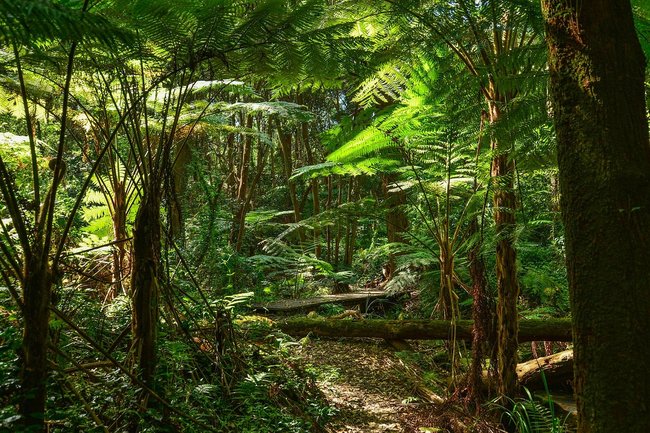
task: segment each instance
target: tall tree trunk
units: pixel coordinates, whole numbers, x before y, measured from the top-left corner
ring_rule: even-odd
[[[226,189],[231,198],[235,198],[238,190],[236,169],[237,165],[236,163],[235,140],[235,133],[228,133],[226,139],[226,155],[227,165],[225,168],[228,174],[225,181],[226,185]],[[234,126],[235,123],[233,118],[230,126]]]
[[[486,269],[485,263],[481,253],[482,239],[473,244],[468,254],[469,270],[472,283],[472,318],[474,325],[472,332],[472,356],[469,374],[469,394],[468,399],[475,404],[477,409],[481,407],[482,401],[481,394],[483,362],[485,356],[484,349],[493,340],[492,319],[487,292]],[[478,235],[480,230],[478,218],[474,217],[470,223],[469,232],[469,237]]]
[[[245,229],[245,221],[248,210],[248,197],[250,197],[249,186],[249,175],[252,152],[253,137],[249,134],[244,137],[244,142],[239,174],[239,182],[236,199],[238,204],[238,209],[235,218],[235,223],[232,228],[230,241],[231,245],[235,245],[235,249],[237,252],[241,251]],[[249,130],[253,128],[253,116],[248,114],[245,127]]]
[[[49,335],[49,312],[52,284],[52,274],[48,260],[44,255],[41,248],[33,248],[31,257],[25,267],[25,275],[23,285],[24,309],[24,328],[22,348],[21,397],[19,408],[25,430],[31,432],[46,432],[44,420],[46,401],[46,385],[48,372],[47,355]]]
[[[387,209],[386,219],[387,239],[389,243],[402,243],[406,241],[404,234],[408,229],[408,219],[402,208],[407,201],[405,191],[391,189],[391,183],[395,181],[395,176],[384,176],[382,180],[383,191]],[[396,266],[394,254],[390,254],[389,259],[385,271],[387,280],[393,275]]]
[[[438,258],[440,269],[439,308],[442,313],[443,319],[451,321],[459,319],[458,314],[458,298],[454,290],[455,285],[454,283],[455,261],[453,247],[448,239],[442,239],[439,245],[439,258]]]
[[[494,189],[493,196],[494,216],[497,240],[496,257],[496,271],[498,298],[497,315],[498,342],[497,365],[499,380],[499,393],[506,396],[512,396],[516,393],[517,385],[517,377],[516,372],[518,343],[517,339],[518,321],[517,302],[519,294],[519,287],[517,279],[516,250],[514,245],[516,225],[515,216],[516,198],[514,190],[514,164],[510,157],[508,150],[493,136],[491,144],[493,155],[491,174]],[[489,109],[489,120],[492,125],[501,120],[501,113],[498,103],[499,97],[492,90],[493,100],[488,101]]]
[[[562,211],[565,227],[567,263],[574,335],[575,388],[580,432],[650,432],[650,377],[648,370],[650,331],[650,150],[644,93],[645,60],[634,28],[630,2],[598,0],[588,2],[542,0],[550,55],[551,91],[558,143],[558,157]]]
[[[282,154],[285,179],[288,185],[290,198],[294,214],[294,222],[297,223],[301,221],[300,203],[297,196],[296,186],[295,181],[291,180],[291,176],[293,169],[292,140],[292,133],[284,131],[279,121],[277,123],[277,129],[280,142],[280,149]],[[298,233],[302,243],[304,240],[304,232],[302,229],[298,229]]]
[[[118,242],[113,246],[112,259],[112,277],[113,281],[112,290],[114,295],[122,294],[126,294],[125,274],[127,275],[126,269],[127,253],[125,241],[127,237],[127,230],[126,226],[127,218],[127,204],[126,181],[115,180],[113,187],[113,201],[112,205],[113,209],[112,221],[114,241]]]
[[[303,123],[301,128],[302,134],[302,140],[306,153],[308,165],[314,165],[315,161],[309,140],[309,126],[307,123]],[[313,209],[312,215],[314,216],[320,214],[319,184],[319,178],[315,178],[311,180],[312,189]],[[316,258],[320,258],[322,252],[320,239],[321,235],[317,222],[314,226],[313,234],[315,246],[315,252]]]
[[[253,139],[252,135],[249,134],[244,137],[244,143],[240,167],[239,184],[237,192],[237,201],[243,201],[247,194],[249,173],[252,151],[252,143]],[[248,114],[246,122],[246,127],[249,132],[253,126],[253,116]]]
[[[489,355],[492,367],[488,370],[488,374],[494,375],[494,365],[496,365],[496,348],[493,321],[493,313],[490,308],[490,300],[487,292],[488,284],[486,277],[486,265],[481,251],[483,244],[483,235],[479,221],[479,217],[476,213],[470,221],[467,235],[468,239],[476,239],[471,245],[468,252],[469,270],[472,286],[472,318],[474,325],[472,332],[472,354],[468,377],[468,401],[474,403],[477,413],[484,402],[481,394],[482,384],[483,363],[485,356],[485,350],[492,346],[492,350]],[[476,150],[476,166],[478,171],[480,154],[482,146],[484,126],[489,116],[487,112],[483,111],[481,116],[479,137]],[[473,189],[475,194],[480,190],[477,175],[475,173]]]
[[[337,217],[336,222],[336,232],[334,244],[334,267],[335,271],[339,271],[340,251],[340,246],[342,234],[342,230],[341,219]],[[344,186],[344,181],[343,176],[339,176],[338,189],[337,199],[336,204],[337,211],[341,208],[342,202],[342,198]]]
[[[265,165],[265,157],[266,149],[260,148],[258,151],[259,154],[256,172],[255,176],[250,183],[248,191],[240,208],[239,222],[237,238],[235,246],[236,251],[240,252],[242,248],[246,226],[245,224],[246,216],[251,208],[251,204],[257,188],[264,172]]]
[[[156,180],[147,187],[135,220],[133,246],[132,295],[132,327],[134,355],[139,376],[148,386],[152,387],[156,365],[156,345],[159,309],[159,265],[161,245],[160,199],[159,186],[155,184]]]
[[[166,179],[168,183],[167,192],[168,224],[172,237],[183,244],[185,236],[183,236],[184,226],[183,207],[185,203],[183,199],[186,191],[188,180],[187,169],[192,157],[192,148],[202,140],[208,140],[201,128],[184,127],[178,131],[176,140],[179,144],[173,153],[172,165],[170,168],[170,174]]]
[[[557,229],[560,223],[561,213],[560,202],[559,179],[558,175],[555,173],[550,174],[550,206],[549,206],[552,216],[552,221],[550,237],[551,237],[551,242],[555,243],[558,235],[557,233]]]
[[[357,223],[356,217],[352,216],[347,216],[346,221],[345,246],[344,258],[343,262],[345,267],[351,267],[353,262],[354,253],[356,241]],[[360,186],[355,184],[355,178],[350,178],[348,189],[348,197],[347,202],[349,203],[356,199]]]
[[[333,261],[332,252],[332,224],[328,224],[326,228],[326,244],[327,248],[326,255],[327,260],[330,265]],[[330,175],[326,178],[327,192],[327,200],[325,204],[326,211],[331,211],[333,196],[333,182],[332,175]]]

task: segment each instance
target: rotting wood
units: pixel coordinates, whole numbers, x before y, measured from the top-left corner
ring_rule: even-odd
[[[546,380],[548,387],[564,386],[573,379],[573,350],[566,350],[552,355],[538,358],[518,364],[516,370],[519,383],[529,388],[543,388]]]
[[[301,337],[311,334],[326,337],[358,337],[381,338],[389,340],[425,340],[450,339],[452,335],[452,325],[450,321],[438,320],[384,320],[378,319],[356,320],[338,320],[300,317],[277,321],[277,326],[284,332],[292,336]],[[534,320],[520,320],[519,327],[519,342],[540,341],[572,341],[570,320],[564,319],[556,319]],[[473,322],[469,320],[461,320],[456,322],[455,335],[456,339],[470,341],[472,337],[472,330]]]
[[[546,388],[557,390],[561,389],[569,391],[572,387],[573,373],[573,350],[567,350],[551,355],[537,358],[521,363],[517,364],[516,369],[517,379],[519,384],[531,390],[542,390]],[[487,387],[489,386],[488,372],[483,369],[482,376],[483,385]]]

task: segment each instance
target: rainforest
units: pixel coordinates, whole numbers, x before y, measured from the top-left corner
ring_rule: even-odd
[[[650,68],[650,3],[641,0],[0,0],[0,432],[35,433],[97,432],[352,433],[562,433],[650,433]]]

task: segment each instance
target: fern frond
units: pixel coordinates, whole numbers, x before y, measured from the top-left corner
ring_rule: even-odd
[[[408,75],[404,73],[403,69],[409,70],[406,65],[393,62],[389,62],[380,67],[372,76],[361,83],[356,90],[353,101],[357,103],[363,108],[369,108],[374,106],[393,103],[401,98],[408,81]]]
[[[81,41],[98,42],[108,46],[115,46],[119,43],[129,44],[134,39],[132,33],[115,25],[102,15],[69,7],[63,2],[57,2],[34,0],[23,0],[19,1],[7,0],[0,0],[0,43],[4,45],[13,43],[31,45],[38,41]]]

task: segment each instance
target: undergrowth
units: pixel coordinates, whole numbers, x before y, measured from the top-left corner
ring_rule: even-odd
[[[50,330],[53,342],[58,347],[52,353],[53,371],[49,378],[46,419],[50,433],[79,432],[115,432],[130,431],[135,427],[140,432],[207,432],[206,425],[219,432],[265,433],[270,432],[304,433],[320,429],[334,413],[316,387],[314,373],[303,368],[289,348],[296,343],[289,337],[269,328],[263,319],[232,323],[236,343],[219,353],[217,342],[203,333],[187,333],[167,320],[162,324],[159,336],[159,363],[156,376],[156,391],[169,406],[149,397],[147,409],[141,407],[141,390],[124,372],[97,354],[79,335],[56,321],[51,322]],[[18,353],[21,343],[20,324],[14,312],[0,307],[0,431],[22,432],[16,409],[20,396],[18,384]],[[118,335],[123,328],[123,313],[117,303],[104,310],[105,315],[97,315],[101,308],[96,299],[78,294],[78,299],[68,299],[68,308],[76,308],[79,315],[73,319],[89,328],[89,333],[108,347],[111,341],[119,341]],[[129,341],[128,335],[113,348],[113,354],[122,366],[128,366]]]

